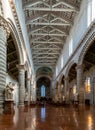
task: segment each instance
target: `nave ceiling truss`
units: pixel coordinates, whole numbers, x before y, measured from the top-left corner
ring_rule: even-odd
[[[33,59],[34,67],[38,67],[47,66],[53,68],[54,68],[57,62],[59,56],[63,47],[67,37],[69,34],[70,30],[73,25],[74,19],[77,14],[78,14],[80,7],[81,1],[83,0],[24,0],[23,3],[23,9],[25,14],[26,24],[28,32],[30,43],[30,47],[31,45]]]

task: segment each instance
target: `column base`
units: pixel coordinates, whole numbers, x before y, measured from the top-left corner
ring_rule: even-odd
[[[36,102],[32,101],[30,101],[30,106],[36,106]]]
[[[24,101],[25,106],[28,106],[28,101]]]
[[[0,114],[3,114],[4,113],[4,109],[2,108],[0,108]]]
[[[24,107],[24,102],[19,102],[18,106],[20,107]]]
[[[19,103],[19,107],[24,107],[24,103]]]

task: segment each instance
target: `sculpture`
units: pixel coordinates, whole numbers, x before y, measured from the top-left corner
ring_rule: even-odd
[[[5,99],[11,99],[12,101],[13,97],[13,89],[14,91],[13,85],[14,87],[13,83],[10,82],[10,83],[6,85],[5,92]]]

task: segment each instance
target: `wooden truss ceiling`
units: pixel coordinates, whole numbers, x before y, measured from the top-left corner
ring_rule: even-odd
[[[18,54],[14,43],[13,40],[13,38],[11,36],[10,34],[10,36],[7,40],[7,72],[13,76],[14,78],[18,79],[18,70],[16,66],[19,62],[18,55],[16,54]]]
[[[73,24],[75,16],[78,14],[80,8],[80,4],[82,0],[24,0],[23,5],[23,9],[25,14],[26,24],[30,41],[33,57],[33,59],[34,67],[45,66],[55,67],[56,64],[59,56],[63,47],[67,37]]]

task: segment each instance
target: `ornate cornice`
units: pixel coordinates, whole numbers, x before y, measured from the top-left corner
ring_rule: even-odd
[[[12,11],[15,19],[16,23],[19,33],[22,33],[21,28],[18,17],[15,6],[13,0],[9,0]]]

